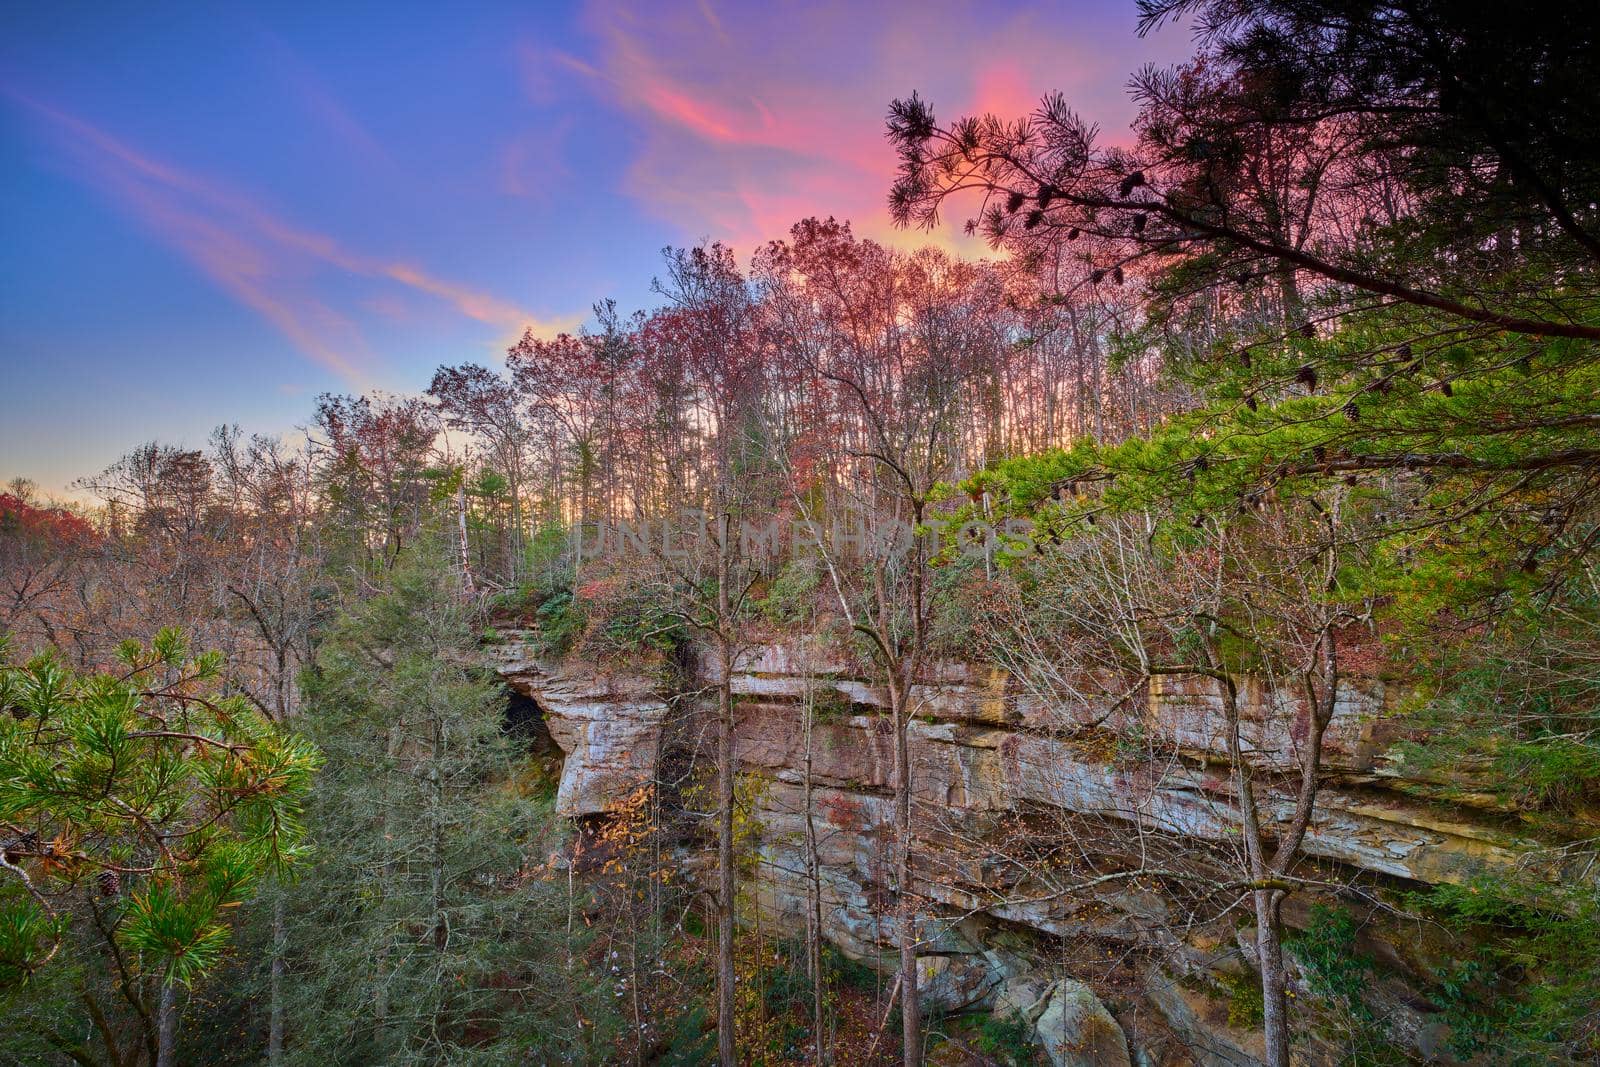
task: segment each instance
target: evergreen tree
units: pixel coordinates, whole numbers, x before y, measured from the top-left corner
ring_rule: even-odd
[[[567,906],[560,883],[537,876],[555,841],[550,801],[524,796],[511,776],[513,748],[503,729],[503,690],[472,665],[474,608],[461,597],[443,542],[423,541],[405,551],[382,592],[353,607],[332,628],[305,683],[308,728],[328,754],[312,807],[322,849],[317,866],[290,893],[287,1045],[291,1062],[440,1063],[501,1062],[518,1055],[576,1057],[588,1018],[583,991],[570,988],[564,962]]]
[[[265,874],[282,873],[303,852],[300,813],[317,760],[313,749],[221,686],[222,657],[214,652],[193,656],[179,630],[159,632],[148,647],[130,641],[119,650],[119,673],[77,674],[50,652],[19,667],[5,663],[5,637],[0,637],[0,1013],[6,1020],[0,1062],[175,1063],[179,995],[213,971],[225,955],[235,911]]]

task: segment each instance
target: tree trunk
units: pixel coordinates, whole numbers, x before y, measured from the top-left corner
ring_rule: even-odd
[[[807,665],[804,712],[803,785],[803,800],[808,902],[806,949],[808,971],[812,986],[813,1063],[820,1067],[826,1062],[826,1046],[824,1032],[824,979],[821,963],[822,909],[820,876],[813,794],[813,740],[815,717],[815,686]]]
[[[441,749],[444,742],[442,724],[435,722],[434,765],[428,770],[433,796],[433,811],[430,815],[431,828],[429,865],[432,912],[431,918],[433,946],[436,954],[442,955],[448,946],[449,935],[448,918],[446,913],[445,838],[443,773],[439,765],[442,755]]]
[[[1249,878],[1259,887],[1253,893],[1257,922],[1257,962],[1260,969],[1267,1067],[1289,1067],[1289,1051],[1286,992],[1278,911],[1279,891],[1264,886],[1272,872],[1265,855],[1252,772],[1243,752],[1240,736],[1240,716],[1238,688],[1225,669],[1210,632],[1202,630],[1202,639],[1209,668],[1220,685],[1226,726],[1226,742],[1233,769]]]
[[[270,967],[270,991],[268,1057],[269,1064],[275,1067],[282,1063],[284,1047],[284,1026],[283,983],[286,967],[284,958],[287,939],[282,886],[277,886],[273,905],[272,928],[272,955]]]
[[[521,475],[519,471],[509,476],[511,533],[509,540],[509,578],[511,583],[515,588],[521,575],[524,555],[523,542],[524,533],[521,506]]]
[[[731,653],[729,571],[731,517],[725,512],[720,519],[721,542],[718,549],[718,611],[717,650],[719,665],[717,737],[718,881],[718,1054],[721,1067],[736,1067],[734,974],[734,902],[735,886],[733,824],[734,810],[733,718],[731,684],[732,658]]]
[[[587,467],[589,457],[585,454],[580,456],[580,463],[584,465],[580,471],[580,483],[578,509],[575,527],[575,558],[573,582],[574,601],[576,599],[576,592],[581,582],[584,557],[584,531],[588,516],[591,475]]]
[[[474,585],[471,570],[470,550],[464,480],[465,475],[464,470],[461,474],[462,482],[456,486],[456,502],[458,510],[458,521],[460,549],[460,558],[463,592],[469,598],[474,595]]]
[[[165,981],[162,986],[158,1016],[158,1046],[156,1067],[174,1067],[177,1023],[176,983],[170,979]]]
[[[768,1019],[764,971],[764,946],[760,907],[756,906],[752,910],[754,953],[755,964],[752,977],[755,986],[754,999],[757,1015],[756,1033],[758,1041],[764,1039],[767,1033]]]
[[[898,901],[901,999],[903,1032],[903,1063],[908,1067],[921,1067],[921,1018],[917,968],[917,941],[915,908],[911,890],[911,855],[910,772],[907,733],[908,715],[906,686],[897,683],[892,689],[895,741],[894,745],[896,849],[896,882]]]
[[[909,654],[899,664],[891,664],[891,701],[895,727],[897,880],[901,918],[900,929],[903,1041],[903,1063],[908,1067],[922,1067],[922,1023],[918,983],[916,911],[912,887],[911,770],[908,739],[912,694],[920,669],[926,642],[923,544],[914,535],[910,563],[912,633]],[[911,501],[913,529],[921,527],[924,517],[924,500],[914,496]],[[889,632],[887,616],[879,620],[884,634]]]
[[[642,1067],[645,1048],[645,1034],[640,989],[638,912],[636,908],[630,907],[628,912],[630,921],[630,995],[634,1027],[633,1056],[636,1067]]]
[[[1267,1063],[1269,1067],[1289,1067],[1289,1033],[1285,975],[1283,961],[1279,912],[1280,890],[1260,889],[1253,893],[1257,921],[1256,940],[1258,961],[1260,968],[1263,999],[1263,1017]]]
[[[389,983],[386,974],[390,946],[386,942],[379,949],[372,971],[377,983],[372,1012],[376,1030],[381,1034],[387,1023],[389,1012]],[[391,791],[390,777],[394,772],[394,767],[402,748],[402,724],[396,723],[390,726],[386,740],[386,763],[384,769],[383,793],[387,796]],[[399,864],[391,846],[384,846],[390,849],[385,856],[383,865],[384,873],[382,885],[387,888],[395,886],[395,872]],[[390,809],[386,803],[382,818],[385,840],[390,838]]]

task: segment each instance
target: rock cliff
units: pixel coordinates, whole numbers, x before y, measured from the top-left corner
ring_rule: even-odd
[[[1056,1064],[1255,1063],[1262,1043],[1250,1010],[1253,944],[1238,889],[1227,888],[1239,825],[1222,745],[1220,702],[1205,679],[1167,679],[1124,709],[1064,711],[1032,696],[1006,671],[948,661],[934,666],[916,689],[909,734],[915,814],[914,883],[926,1000],[945,1011],[988,1008],[1027,1019]],[[750,648],[736,663],[737,761],[761,828],[755,898],[765,917],[798,933],[806,928],[806,715],[811,714],[809,764],[826,938],[850,956],[885,966],[895,938],[891,888],[891,730],[886,695],[843,659],[799,642]],[[1425,1058],[1436,1055],[1441,1030],[1420,990],[1430,932],[1384,920],[1370,905],[1406,883],[1462,883],[1497,869],[1542,863],[1540,845],[1503,812],[1428,799],[1428,784],[1398,777],[1383,755],[1397,735],[1392,695],[1380,679],[1341,690],[1326,744],[1327,783],[1304,845],[1306,890],[1291,896],[1286,920],[1304,925],[1312,902],[1338,898],[1372,916],[1363,941],[1384,966],[1368,995],[1389,1039]],[[497,668],[511,686],[541,705],[552,737],[565,754],[557,810],[571,816],[597,816],[657,775],[674,709],[652,672],[540,663],[513,633],[491,651]],[[1295,765],[1305,709],[1269,706],[1260,690],[1246,685],[1246,743],[1265,785],[1271,817],[1286,823],[1293,797],[1273,775]],[[1307,1063],[1330,1056],[1313,1039],[1296,1052]],[[701,662],[698,684],[716,682],[714,664]]]

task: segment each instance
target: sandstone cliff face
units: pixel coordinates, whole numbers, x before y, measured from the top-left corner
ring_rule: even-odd
[[[1203,860],[1224,873],[1236,844],[1238,819],[1223,753],[1220,702],[1205,679],[1167,679],[1121,717],[1060,710],[1032,697],[1002,670],[942,662],[916,690],[909,732],[915,812],[914,887],[926,955],[922,985],[930,1002],[951,1011],[999,1004],[1031,1019],[1056,1063],[1128,1062],[1127,1051],[1071,1060],[1071,1020],[1104,1021],[1078,990],[1099,989],[1140,1062],[1250,1063],[1261,1044],[1235,994],[1252,971],[1238,910],[1211,916],[1196,904],[1205,887],[1179,901],[1161,877],[1109,878],[1085,893],[1085,880],[1136,867],[1164,869]],[[885,693],[839,660],[798,643],[751,648],[736,664],[737,757],[762,827],[756,899],[765,916],[797,933],[805,928],[804,708],[813,708],[810,815],[819,844],[825,937],[853,957],[880,963],[893,951],[891,730]],[[1372,680],[1342,690],[1326,743],[1330,779],[1304,846],[1314,878],[1376,886],[1386,879],[1459,883],[1513,864],[1526,864],[1538,845],[1494,813],[1416,799],[1381,760],[1394,726],[1384,683]],[[557,810],[572,816],[601,814],[653,777],[670,708],[646,674],[599,675],[584,666],[541,666],[513,639],[493,652],[507,682],[542,705],[551,734],[566,754]],[[1293,767],[1304,730],[1303,708],[1269,706],[1259,690],[1247,687],[1246,745],[1267,783],[1267,811],[1282,825],[1293,807],[1286,778],[1274,789],[1272,773]],[[1437,1029],[1406,982],[1407,945],[1384,947],[1396,966],[1382,1009],[1392,1038],[1426,1055],[1437,1043]],[[1306,911],[1304,892],[1291,898],[1290,920]],[[716,681],[712,663],[700,664],[701,683]],[[1299,1053],[1309,1062],[1320,1055],[1313,1042]]]
[[[488,649],[489,661],[513,689],[535,700],[545,713],[545,725],[565,756],[557,801],[557,812],[568,817],[606,813],[637,789],[653,780],[668,703],[658,692],[654,679],[635,673],[601,673],[586,665],[551,666],[540,663],[529,651],[529,645],[513,631],[509,640]]]

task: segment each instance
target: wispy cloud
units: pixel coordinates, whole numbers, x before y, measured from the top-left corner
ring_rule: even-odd
[[[948,228],[934,234],[896,232],[889,223],[885,200],[896,162],[883,136],[883,117],[890,99],[917,89],[936,102],[943,117],[990,108],[1008,116],[1026,113],[1047,90],[1067,90],[1091,116],[1125,124],[1129,112],[1123,88],[1135,51],[1132,14],[1125,16],[1124,47],[1107,49],[1072,33],[1071,16],[1051,7],[998,14],[984,4],[912,3],[783,6],[735,5],[708,0],[677,4],[630,5],[622,0],[592,0],[585,19],[599,46],[593,59],[524,53],[524,63],[565,64],[592,93],[631,114],[644,131],[644,147],[627,174],[626,189],[654,212],[692,234],[708,234],[747,247],[783,234],[800,217],[816,214],[850,218],[858,231],[901,246],[935,243],[973,254],[986,249]]]
[[[574,326],[581,317],[545,318],[494,295],[436,275],[415,263],[358,253],[330,235],[295,224],[234,189],[153,156],[80,117],[8,89],[4,93],[42,121],[72,160],[74,174],[104,194],[161,240],[177,250],[219,288],[269,322],[302,353],[357,388],[371,384],[378,368],[354,316],[333,306],[316,283],[330,270],[342,275],[375,280],[441,301],[459,314],[513,336],[528,328],[546,336]],[[393,307],[394,295],[378,294]]]
[[[246,19],[245,23],[272,69],[292,97],[298,101],[308,116],[354,156],[363,157],[384,166],[394,166],[393,159],[378,139],[335,94],[321,75],[303,60],[298,52],[281,36],[256,19]]]

